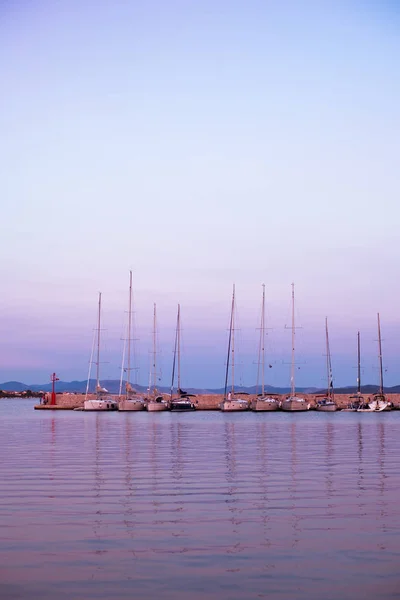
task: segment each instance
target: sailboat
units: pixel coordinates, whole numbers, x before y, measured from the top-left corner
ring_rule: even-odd
[[[261,394],[258,394],[251,402],[251,409],[255,411],[273,411],[279,409],[279,400],[269,395],[265,395],[265,286],[263,283],[262,307],[260,333],[259,356],[258,364],[260,367],[260,357],[261,359]],[[257,390],[258,388],[258,376],[257,377]],[[258,374],[259,376],[259,367],[258,369]]]
[[[378,356],[379,364],[380,376],[380,380],[379,391],[375,393],[372,401],[368,405],[371,410],[377,412],[388,411],[392,409],[392,403],[387,400],[384,391],[383,373],[382,354],[381,334],[380,325],[380,316],[378,312],[377,316],[378,330],[378,346],[379,352]]]
[[[125,397],[120,399],[118,407],[119,411],[133,411],[144,410],[145,406],[143,397],[138,394],[136,390],[134,390],[131,384],[131,351],[132,331],[132,271],[130,271],[129,301],[128,308],[128,336],[127,340],[128,344],[127,355],[127,367],[126,390]]]
[[[281,406],[282,410],[287,411],[304,411],[309,410],[310,404],[306,402],[304,398],[297,396],[295,392],[295,308],[295,304],[294,283],[292,283],[292,345],[291,368],[291,392],[289,396],[281,402]]]
[[[190,399],[191,396],[181,388],[181,377],[180,348],[181,344],[180,337],[180,304],[178,304],[176,330],[174,350],[174,355],[172,373],[170,403],[169,403],[171,411],[186,411],[195,410],[196,406]],[[174,399],[173,395],[175,375],[175,368],[177,365],[177,391],[178,397]]]
[[[157,389],[157,366],[156,361],[157,357],[156,346],[156,305],[154,302],[153,315],[153,357],[152,368],[150,372],[149,394],[146,400],[146,407],[147,411],[152,412],[158,412],[167,410],[168,406],[166,401],[163,398],[162,394],[159,393]]]
[[[103,388],[100,384],[100,343],[101,321],[101,292],[99,292],[98,309],[97,345],[97,359],[96,364],[97,368],[96,381],[96,399],[88,399],[86,393],[86,398],[84,402],[84,411],[118,410],[118,405],[109,393],[107,389]]]
[[[235,285],[233,285],[233,289],[231,311],[229,335],[227,360],[225,378],[224,398],[220,405],[220,409],[225,412],[232,411],[240,411],[247,410],[249,407],[248,401],[240,398],[234,398],[235,393],[234,388],[234,354],[235,348],[234,344],[235,304]],[[228,383],[228,378],[230,359],[232,356],[232,367],[231,371],[232,375],[231,391],[227,393]]]
[[[357,335],[357,354],[358,358],[357,367],[357,393],[350,396],[351,400],[347,407],[342,411],[349,412],[355,412],[364,405],[364,398],[361,393],[361,366],[360,343],[360,333],[358,330]]]
[[[320,411],[328,412],[332,412],[337,410],[337,405],[334,399],[333,383],[332,370],[330,350],[329,342],[328,325],[328,320],[326,316],[325,322],[326,352],[327,362],[326,360],[327,374],[327,394],[323,397],[318,399],[316,405],[316,409]]]

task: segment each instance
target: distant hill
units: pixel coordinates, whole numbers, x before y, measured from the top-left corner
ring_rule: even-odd
[[[6,391],[14,391],[19,392],[24,391],[28,389],[33,389],[28,386],[22,383],[13,381],[9,381],[0,384],[0,389]],[[39,389],[43,389],[45,388],[41,388]]]
[[[41,385],[34,384],[28,385],[20,382],[10,381],[4,383],[0,383],[0,390],[21,392],[26,390],[39,391],[51,391],[51,383],[39,384]],[[86,393],[87,381],[70,381],[72,382],[57,381],[56,388],[56,392]],[[201,394],[213,393],[220,394],[224,394],[224,388],[219,388],[215,389],[209,388],[184,388],[188,393]],[[119,392],[120,380],[102,380],[100,384],[110,392],[115,394]],[[265,386],[266,393],[277,394],[283,394],[291,392],[289,387],[281,387]],[[256,386],[245,387],[243,386],[238,386],[234,389],[239,392],[245,392],[251,394],[255,394],[257,390]],[[306,388],[297,388],[298,393],[315,393],[319,388],[311,387]],[[96,381],[92,378],[89,383],[89,392],[95,391]],[[169,393],[170,388],[166,386],[159,386],[159,392]],[[135,385],[135,389],[142,392],[146,391],[147,386]],[[124,390],[125,386],[124,380],[122,389]]]
[[[341,394],[353,394],[357,392],[357,386],[346,386],[348,387],[335,388],[335,392]],[[361,393],[366,394],[371,394],[375,393],[379,391],[379,386],[375,385],[366,385],[361,387]],[[400,393],[400,384],[392,387],[384,387],[384,393]],[[320,391],[322,392],[326,391],[326,388]]]
[[[15,381],[8,381],[0,384],[0,390],[20,392],[30,390],[35,392],[42,391],[51,391],[51,382],[39,385],[35,384],[30,385]],[[70,382],[58,381],[55,388],[57,392],[86,393],[87,380],[84,381],[72,381]],[[224,388],[191,388],[184,388],[188,393],[199,394],[224,394]],[[119,392],[120,380],[102,380],[101,384],[111,393],[115,394]],[[266,393],[275,394],[285,394],[290,392],[290,387],[281,387],[265,386]],[[299,393],[325,393],[327,388],[305,387],[300,387],[295,389]],[[334,389],[337,394],[352,394],[357,392],[356,386],[347,386]],[[256,386],[245,387],[241,386],[236,386],[236,391],[251,394],[257,393]],[[371,394],[378,391],[378,386],[374,385],[366,385],[361,388],[362,393],[367,394]],[[400,393],[400,384],[392,387],[385,387],[385,393]],[[89,383],[89,392],[95,392],[96,381],[92,378]],[[168,393],[171,389],[165,385],[158,388],[160,392]],[[141,392],[145,392],[148,387],[137,385],[134,388]],[[122,389],[125,390],[125,380]]]

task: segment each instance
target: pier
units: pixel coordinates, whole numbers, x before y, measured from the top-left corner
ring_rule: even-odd
[[[73,393],[57,393],[56,396],[55,404],[50,404],[50,399],[51,393],[44,396],[45,403],[39,403],[33,407],[38,410],[73,410],[76,408],[83,408],[83,404],[85,399],[85,394]],[[201,394],[192,398],[197,410],[220,410],[219,406],[223,398],[223,394]],[[339,410],[346,408],[352,400],[352,394],[335,394],[335,400]],[[400,394],[386,394],[386,399],[392,403],[394,409],[400,409]],[[301,394],[310,405],[311,411],[315,408],[318,395],[314,394]],[[372,394],[364,394],[365,401],[374,399]],[[126,396],[113,395],[113,400],[118,401]],[[283,400],[288,394],[277,395],[278,400]],[[250,394],[247,398],[250,405],[252,399],[257,397]],[[170,399],[170,394],[162,394],[166,401]],[[94,399],[96,394],[89,394],[87,399]]]

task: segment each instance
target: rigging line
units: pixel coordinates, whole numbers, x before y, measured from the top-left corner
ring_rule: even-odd
[[[94,329],[93,332],[93,336],[91,353],[90,357],[88,375],[86,388],[85,397],[85,402],[87,399],[90,382],[91,371],[93,360],[96,336],[96,329]]]
[[[175,373],[176,361],[176,356],[178,340],[178,322],[177,320],[177,325],[175,335],[174,351],[173,362],[172,374],[171,387],[170,394],[172,400]]]
[[[119,390],[119,396],[123,395],[122,394],[123,377],[124,369],[125,358],[126,346],[126,337],[124,337],[123,352],[122,359],[121,372]]]
[[[224,395],[224,399],[226,399],[227,391],[228,378],[229,366],[229,362],[231,347],[232,329],[233,321],[234,299],[234,292],[232,298],[232,303],[230,321],[229,337],[228,346],[227,362],[226,369],[225,382]]]

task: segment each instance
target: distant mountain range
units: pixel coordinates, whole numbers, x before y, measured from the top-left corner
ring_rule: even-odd
[[[12,381],[0,383],[0,390],[20,392],[30,390],[35,392],[42,391],[51,391],[51,383],[38,385],[34,384],[28,385],[20,382]],[[57,392],[86,393],[87,381],[84,381],[73,381],[69,382],[57,381],[56,388]],[[224,394],[224,388],[219,388],[215,389],[207,388],[200,389],[196,388],[186,388],[187,393],[200,394]],[[102,386],[106,388],[110,393],[119,393],[120,380],[107,380],[102,382]],[[283,394],[291,392],[289,387],[281,387],[265,386],[265,392],[273,394]],[[323,393],[325,389],[313,387],[300,387],[295,390],[300,393]],[[358,389],[354,386],[346,386],[348,387],[336,388],[334,392],[348,394],[355,393]],[[378,386],[374,385],[366,385],[361,387],[362,393],[369,394],[378,391]],[[242,387],[238,386],[235,391],[253,394],[257,393],[256,386],[246,387]],[[400,393],[400,384],[392,387],[385,387],[385,393]],[[92,378],[89,383],[89,392],[95,391],[96,381]],[[160,392],[169,392],[171,389],[163,385],[158,388]],[[142,392],[146,391],[147,387],[138,385],[134,388]],[[125,388],[125,382],[123,382],[123,391]]]

